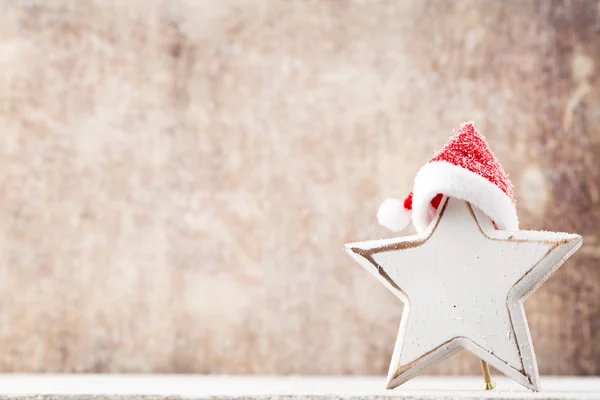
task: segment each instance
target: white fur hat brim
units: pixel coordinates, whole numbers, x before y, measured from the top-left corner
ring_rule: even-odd
[[[422,232],[426,230],[430,221],[431,200],[439,193],[467,201],[481,210],[494,221],[498,229],[510,231],[518,230],[519,225],[516,207],[508,195],[497,186],[484,177],[465,168],[443,161],[434,161],[423,166],[416,176],[413,189],[412,210],[412,221],[417,231]]]

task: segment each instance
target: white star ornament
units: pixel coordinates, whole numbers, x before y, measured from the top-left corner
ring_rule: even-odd
[[[522,302],[582,245],[582,237],[576,234],[530,231],[497,231],[489,218],[478,209],[466,202],[455,198],[444,198],[434,218],[425,232],[412,236],[347,244],[345,249],[354,259],[375,276],[404,303],[404,309],[388,375],[387,388],[392,389],[412,378],[426,367],[464,348],[527,388],[539,390],[539,378],[535,356]]]

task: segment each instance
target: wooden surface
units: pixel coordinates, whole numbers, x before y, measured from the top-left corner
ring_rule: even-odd
[[[387,368],[402,309],[394,297],[355,266],[342,249],[343,243],[390,235],[376,224],[375,212],[383,197],[406,194],[418,169],[464,120],[474,119],[515,183],[521,227],[583,233],[585,246],[525,304],[542,374],[600,374],[600,207],[600,101],[596,63],[600,61],[597,1],[458,1],[119,0],[0,0],[0,371],[82,371],[238,373],[383,374]],[[478,374],[479,361],[465,353],[427,372]]]
[[[410,382],[401,390],[383,390],[384,377],[294,377],[234,376],[148,375],[0,375],[0,399],[20,399],[37,396],[55,400],[89,400],[91,395],[96,399],[123,399],[127,400],[176,398],[195,399],[309,399],[332,400],[347,399],[360,400],[390,398],[421,400],[494,399],[527,400],[531,399],[546,400],[588,399],[598,400],[600,396],[600,378],[542,377],[542,385],[547,389],[537,393],[524,390],[515,383],[504,378],[496,379],[499,388],[488,392],[481,390],[481,377],[419,377]]]

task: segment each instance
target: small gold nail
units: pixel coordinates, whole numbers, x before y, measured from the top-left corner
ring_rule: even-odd
[[[491,377],[489,367],[486,361],[480,360],[482,372],[483,373],[484,381],[483,389],[486,390],[491,390],[495,388],[496,387],[496,383],[491,380]]]

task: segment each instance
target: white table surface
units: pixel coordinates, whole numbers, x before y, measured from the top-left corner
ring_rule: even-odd
[[[168,375],[35,375],[5,374],[0,376],[0,398],[11,399],[35,396],[43,396],[48,399],[81,399],[85,396],[99,396],[114,399],[134,400],[149,396],[166,397],[182,397],[192,399],[270,398],[289,399],[305,399],[317,397],[322,400],[329,399],[375,399],[383,397],[395,397],[403,399],[590,399],[600,400],[600,377],[541,377],[542,392],[534,393],[523,389],[513,382],[501,376],[493,377],[498,385],[497,389],[487,392],[480,390],[482,383],[481,377],[417,377],[394,391],[384,390],[385,379],[381,377],[305,377]]]

